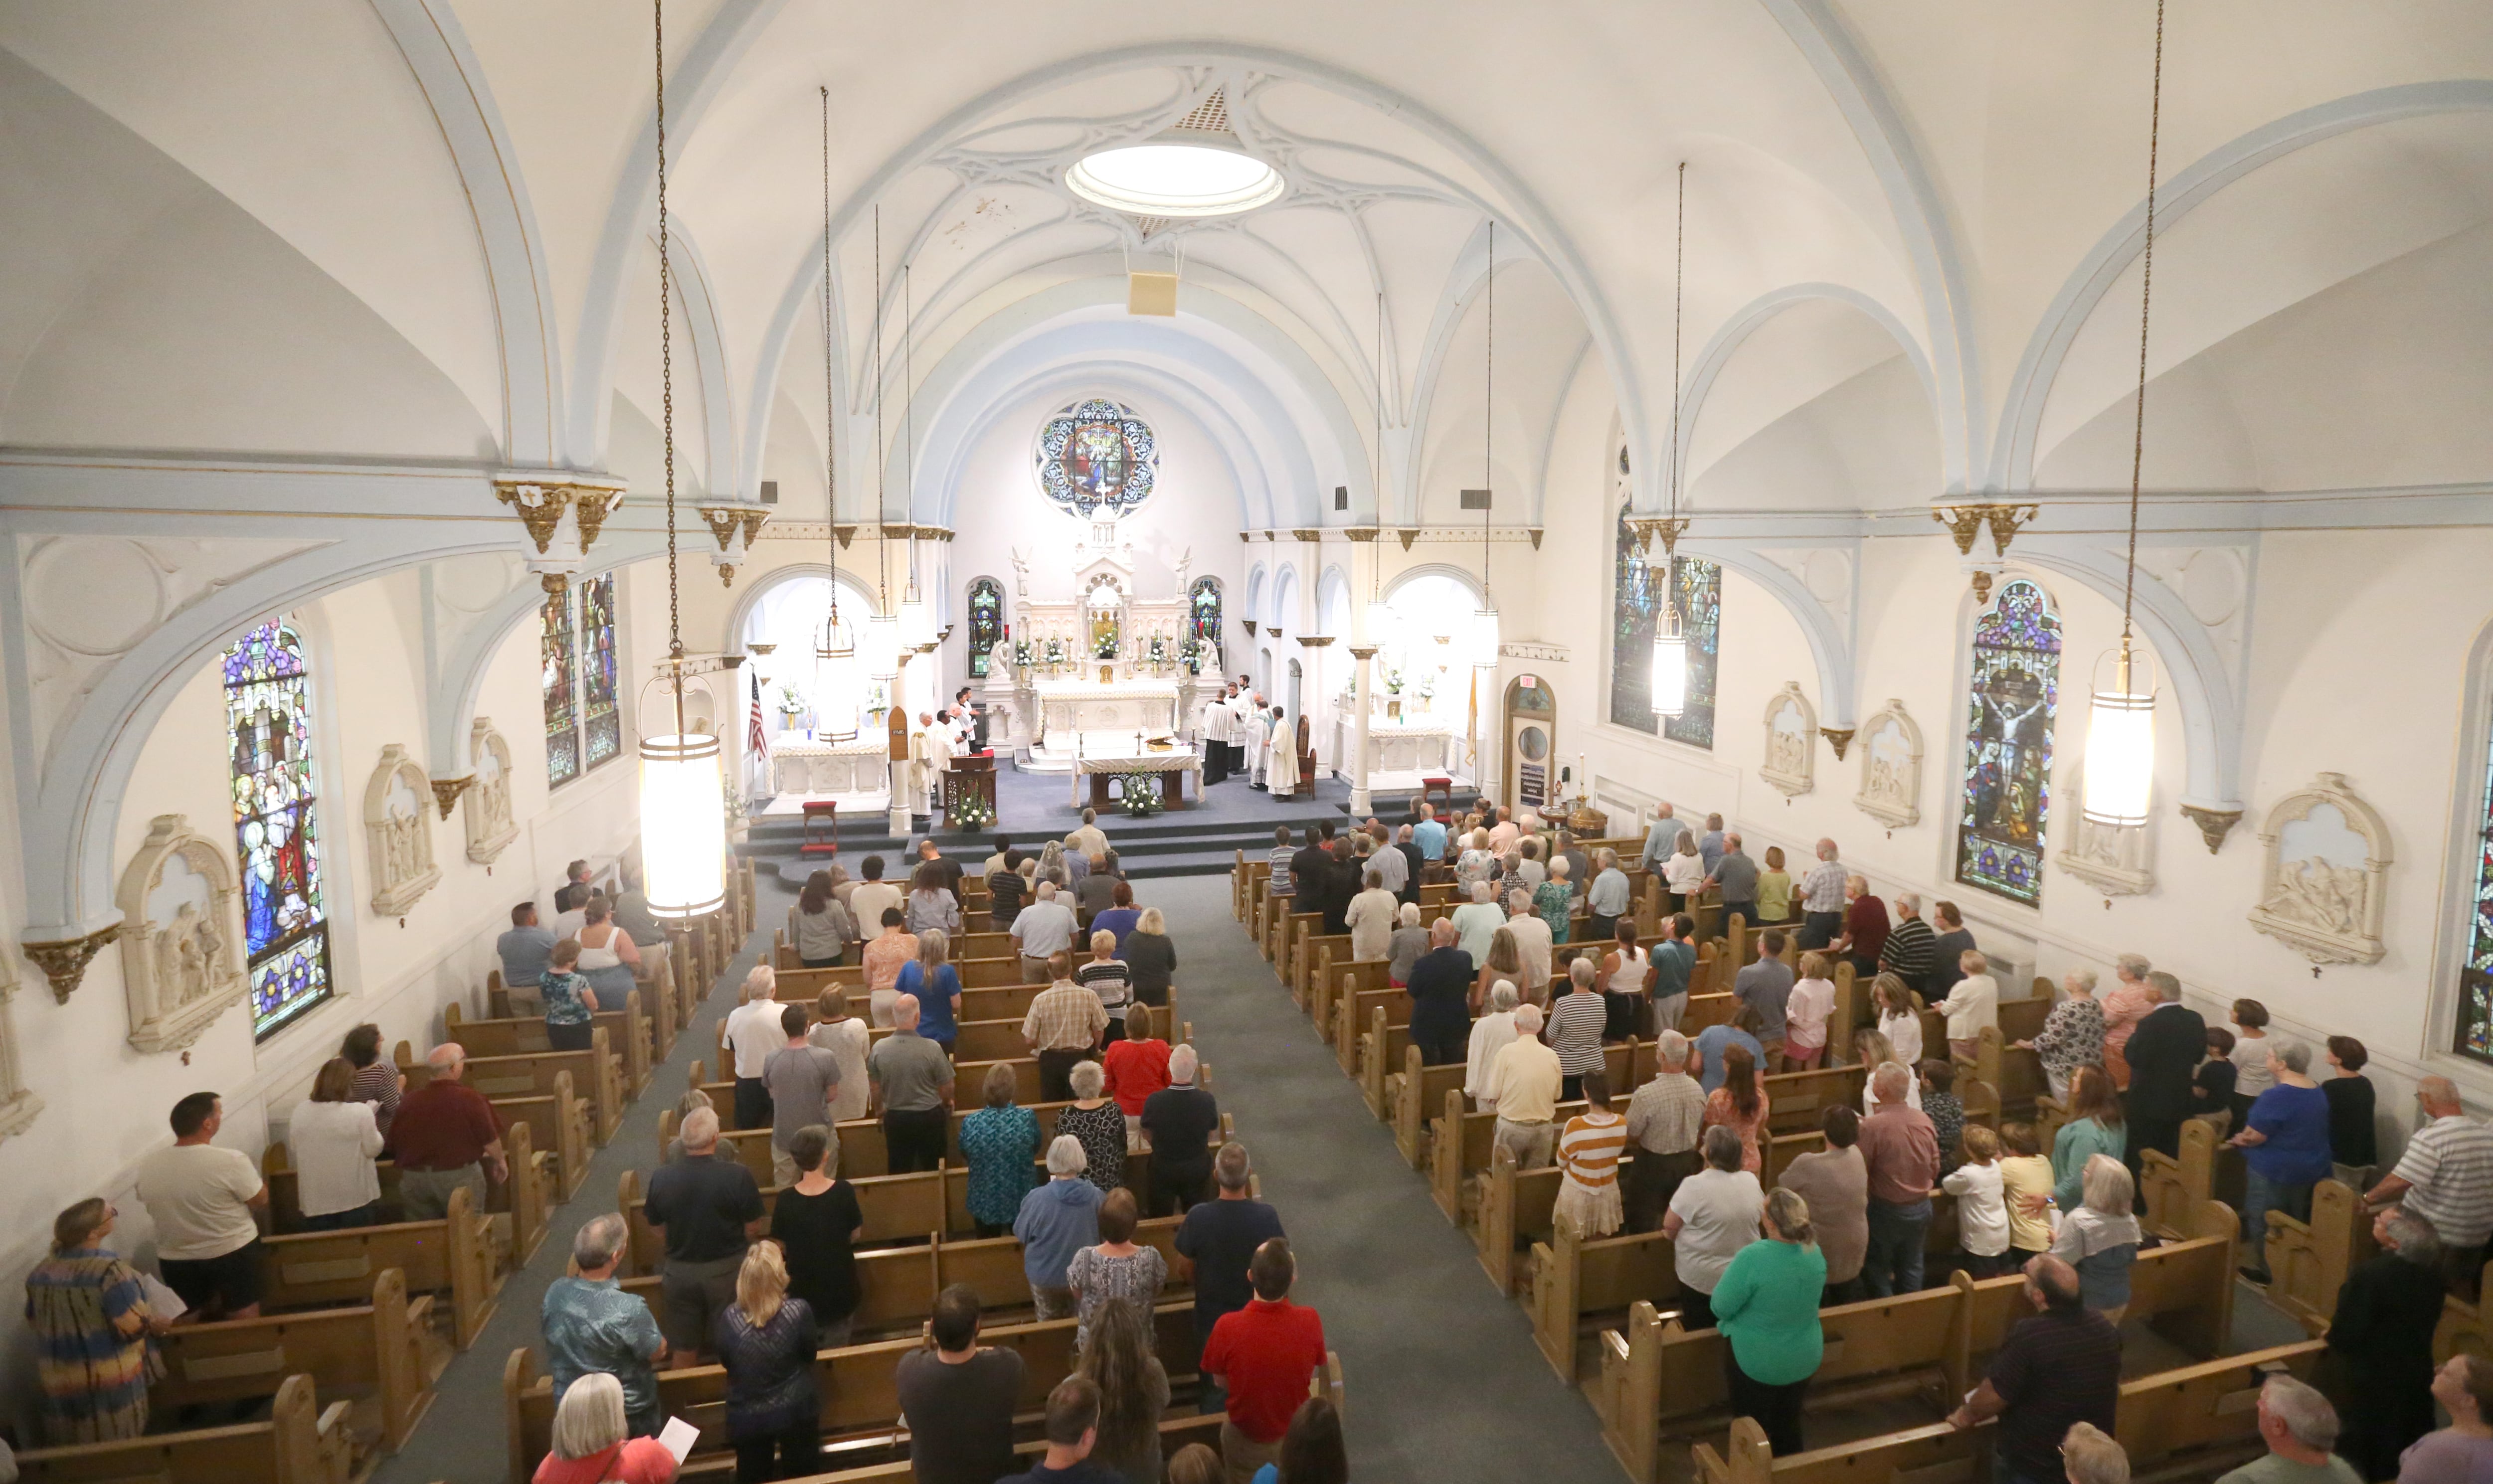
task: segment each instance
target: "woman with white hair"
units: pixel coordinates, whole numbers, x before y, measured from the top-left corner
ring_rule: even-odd
[[[1547,877],[1533,890],[1532,907],[1549,928],[1553,945],[1568,942],[1569,920],[1576,889],[1570,878],[1572,866],[1563,855],[1549,862]]]
[[[1105,1070],[1098,1060],[1077,1061],[1068,1074],[1074,1100],[1058,1114],[1056,1135],[1076,1139],[1086,1157],[1086,1174],[1102,1194],[1125,1184],[1125,1156],[1127,1145],[1126,1120],[1120,1109],[1105,1094]]]
[[[1390,939],[1387,953],[1389,985],[1396,988],[1406,988],[1409,975],[1418,959],[1429,950],[1429,934],[1422,922],[1421,908],[1415,902],[1398,905],[1397,926]]]
[[[788,1295],[789,1278],[780,1248],[771,1241],[751,1244],[737,1273],[736,1302],[720,1313],[712,1328],[713,1344],[727,1376],[725,1413],[728,1438],[736,1454],[736,1484],[749,1484],[815,1472],[820,1465],[820,1402],[815,1356],[823,1342],[814,1314],[806,1300]]]
[[[1148,1198],[1149,1214],[1157,1217],[1184,1210],[1206,1198],[1214,1157],[1211,1138],[1220,1125],[1217,1104],[1212,1093],[1198,1085],[1199,1059],[1193,1046],[1181,1044],[1170,1053],[1167,1067],[1168,1084],[1146,1098],[1140,1117],[1140,1131],[1149,1141],[1153,1153]]]
[[[1520,1000],[1515,983],[1501,978],[1490,987],[1486,1012],[1474,1022],[1468,1037],[1464,1089],[1482,1113],[1495,1113],[1496,1099],[1489,1089],[1489,1074],[1498,1054],[1517,1038],[1517,1012]]]
[[[2268,1282],[2266,1261],[2267,1211],[2277,1210],[2300,1222],[2309,1220],[2314,1186],[2333,1172],[2328,1097],[2309,1075],[2309,1046],[2273,1035],[2263,1038],[2274,1082],[2251,1103],[2245,1126],[2227,1143],[2242,1151],[2246,1170],[2242,1220],[2242,1248],[2249,1260],[2241,1271],[2255,1282]]]
[[[2083,1205],[2065,1214],[2049,1251],[2069,1263],[2079,1275],[2083,1304],[2118,1327],[2130,1302],[2130,1274],[2143,1236],[2133,1212],[2135,1186],[2127,1169],[2118,1159],[2098,1152],[2088,1160],[2082,1175]]]
[[[654,1438],[628,1438],[621,1383],[612,1374],[594,1373],[582,1377],[565,1390],[555,1416],[551,1450],[532,1476],[532,1484],[669,1484],[677,1476],[674,1455]]]
[[[2098,977],[2092,969],[2075,968],[2063,975],[2061,982],[2062,997],[2052,1008],[2034,1039],[2016,1043],[2017,1048],[2034,1051],[2041,1062],[2054,1098],[2066,1102],[2071,1080],[2078,1066],[2101,1063],[2106,1029],[2102,1005],[2093,995]]]
[[[1123,938],[1117,954],[1130,972],[1134,1000],[1157,1009],[1167,1007],[1177,961],[1176,953],[1161,908],[1146,907],[1141,910],[1133,930]]]

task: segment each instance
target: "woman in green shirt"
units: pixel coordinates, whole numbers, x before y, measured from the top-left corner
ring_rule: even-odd
[[[1774,1457],[1802,1452],[1801,1413],[1806,1385],[1821,1362],[1823,1344],[1817,1303],[1827,1265],[1817,1244],[1806,1201],[1788,1189],[1779,1187],[1767,1194],[1762,1220],[1765,1237],[1743,1248],[1727,1267],[1710,1300],[1717,1326],[1730,1342],[1729,1385],[1734,1415],[1755,1418],[1766,1434]]]
[[[2121,1103],[2107,1072],[2098,1064],[2076,1068],[2070,1083],[2070,1119],[2056,1135],[2052,1155],[2056,1204],[2063,1213],[2075,1212],[2083,1203],[2082,1177],[2088,1158],[2099,1152],[2125,1163],[2126,1130]]]

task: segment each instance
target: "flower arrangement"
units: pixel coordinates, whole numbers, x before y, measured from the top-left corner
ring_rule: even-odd
[[[965,791],[952,800],[949,812],[950,823],[955,830],[969,832],[981,832],[996,820],[995,808],[982,796]]]
[[[1398,667],[1388,665],[1383,671],[1383,687],[1388,696],[1399,696],[1403,689],[1405,679],[1402,671]]]
[[[1150,638],[1148,650],[1150,662],[1155,668],[1163,667],[1167,664],[1167,641],[1164,635],[1155,634]]]
[[[1031,643],[1027,638],[1013,641],[1012,656],[1013,666],[1016,670],[1028,670],[1033,665],[1036,657]]]
[[[1124,812],[1128,817],[1143,818],[1153,816],[1161,811],[1160,775],[1151,772],[1134,772],[1119,776]]]

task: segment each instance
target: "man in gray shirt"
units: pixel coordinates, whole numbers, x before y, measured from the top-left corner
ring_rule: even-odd
[[[872,1048],[867,1059],[867,1071],[881,1113],[886,1142],[888,1173],[896,1174],[936,1170],[946,1155],[954,1080],[953,1069],[942,1047],[918,1034],[919,1005],[915,994],[902,994],[894,1004],[895,1030]]]
[[[1796,978],[1793,969],[1785,962],[1786,938],[1781,931],[1771,931],[1761,935],[1759,960],[1739,969],[1734,982],[1735,998],[1754,1008],[1762,1023],[1755,1034],[1769,1056],[1779,1056],[1785,1037],[1787,1002]]]
[[[1639,860],[1642,869],[1658,875],[1672,853],[1680,828],[1675,819],[1673,806],[1666,802],[1658,807],[1657,816],[1650,823]],[[1577,862],[1571,864],[1575,879],[1584,880],[1582,863]]]
[[[790,1151],[796,1133],[808,1126],[821,1125],[829,1129],[835,1120],[829,1107],[842,1077],[836,1053],[808,1044],[809,1018],[803,1005],[790,1005],[781,1012],[781,1026],[788,1039],[787,1046],[771,1054],[764,1067],[763,1082],[772,1097],[771,1143],[775,1187],[794,1185],[798,1169]]]
[[[516,1011],[526,1015],[543,1009],[539,987],[557,937],[539,924],[538,910],[532,902],[522,902],[510,910],[511,929],[498,936],[496,943],[502,984]]]
[[[1015,945],[1024,983],[1048,983],[1047,958],[1054,953],[1069,951],[1076,926],[1074,913],[1054,882],[1039,883],[1036,902],[1018,912],[1007,931]]]
[[[1726,929],[1732,915],[1740,915],[1753,933],[1758,926],[1757,897],[1759,870],[1754,859],[1744,853],[1742,836],[1732,831],[1722,837],[1722,854],[1710,866],[1709,886],[1719,886]]]

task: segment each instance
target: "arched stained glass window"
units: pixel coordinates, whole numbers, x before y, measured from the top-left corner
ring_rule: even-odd
[[[1189,634],[1194,642],[1192,654],[1187,663],[1190,672],[1199,674],[1215,654],[1220,639],[1223,604],[1222,592],[1219,582],[1212,577],[1202,577],[1193,581],[1189,593]]]
[[[1036,471],[1043,494],[1066,513],[1086,518],[1116,515],[1136,509],[1152,492],[1156,475],[1157,450],[1153,429],[1130,407],[1101,399],[1088,399],[1068,405],[1040,425],[1036,456]]]
[[[2062,642],[2060,622],[2044,589],[2030,580],[2004,581],[1975,626],[1967,719],[1956,876],[1961,881],[2027,905],[2039,903],[2057,704],[2057,680]]]
[[[576,591],[568,586],[561,592],[550,595],[541,607],[541,665],[548,779],[550,786],[558,786],[577,778],[584,769],[579,708],[576,687],[575,624]]]
[[[981,577],[970,583],[967,600],[968,616],[969,675],[973,678],[986,678],[990,672],[991,651],[1005,637],[1003,588],[994,579]]]
[[[2455,1049],[2462,1054],[2493,1061],[2493,744],[2489,744],[2483,793],[2478,798],[2473,905],[2468,942],[2461,969],[2461,994]]]
[[[579,650],[582,658],[581,690],[585,699],[585,732],[586,767],[592,769],[620,755],[620,726],[616,696],[616,659],[615,624],[616,578],[610,573],[581,585]]]
[[[313,755],[310,679],[304,646],[290,622],[272,618],[247,634],[223,656],[234,813],[243,889],[245,942],[255,1037],[262,1040],[331,995]]]
[[[1629,523],[1630,505],[1622,503],[1617,523],[1610,716],[1612,723],[1709,750],[1714,742],[1721,608],[1721,566],[1717,563],[1686,554],[1668,558],[1668,571],[1648,562]],[[1675,591],[1688,647],[1686,706],[1679,716],[1664,719],[1653,714],[1650,685],[1651,652],[1666,597]]]

